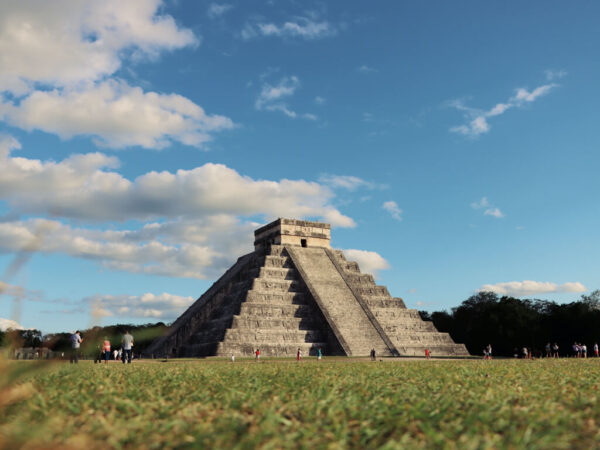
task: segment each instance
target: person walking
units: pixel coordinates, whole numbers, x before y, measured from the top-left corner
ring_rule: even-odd
[[[553,351],[553,357],[555,358],[559,358],[559,347],[557,343],[555,342],[553,345],[552,349]]]
[[[319,362],[322,358],[322,351],[320,347],[317,350],[317,356]]]
[[[298,362],[301,360],[302,352],[301,354],[301,350],[302,349],[298,348],[297,353],[297,360]]]
[[[587,358],[587,348],[586,344],[582,344],[581,347],[581,352],[582,358]]]
[[[111,353],[111,346],[110,342],[107,337],[104,337],[104,339],[102,349],[104,353],[104,356],[105,364],[109,364],[108,363]]]
[[[370,352],[370,356],[372,361],[375,361],[376,359],[376,352],[374,348],[372,348]]]
[[[599,350],[598,343],[595,343],[593,347],[594,355],[595,357],[599,357]]]
[[[113,352],[113,358],[116,362],[118,359],[118,357],[119,353],[117,349],[114,349]]]
[[[79,358],[80,346],[83,341],[83,340],[80,335],[80,333],[78,330],[70,337],[71,347],[71,352],[70,363],[78,363]]]
[[[545,357],[547,358],[551,357],[551,346],[550,342],[548,342],[545,347]]]
[[[231,362],[234,363],[235,361],[235,356],[232,352],[231,357]]]
[[[430,359],[430,351],[427,347],[425,350],[425,355],[426,359]]]
[[[131,363],[132,355],[132,348],[134,344],[134,339],[127,329],[123,335],[122,342],[122,347],[123,351],[122,356],[122,361],[125,365],[125,363]]]
[[[260,350],[258,347],[255,352],[255,362],[258,362],[260,357]]]

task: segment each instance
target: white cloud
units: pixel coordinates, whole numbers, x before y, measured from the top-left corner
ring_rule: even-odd
[[[151,92],[144,92],[140,87],[132,87],[122,81],[109,80],[83,89],[69,90],[36,91],[26,97],[17,105],[10,103],[0,104],[0,117],[4,111],[5,119],[11,124],[27,130],[37,129],[56,134],[65,139],[78,135],[92,135],[100,146],[119,148],[136,145],[146,148],[164,148],[174,141],[193,146],[200,146],[211,139],[211,133],[233,128],[233,122],[227,117],[216,115],[209,115],[199,106],[182,96],[173,94],[168,95]]]
[[[316,182],[283,179],[279,181],[257,180],[242,175],[227,166],[209,163],[189,170],[179,170],[175,172],[149,172],[130,180],[110,169],[118,166],[119,160],[100,153],[76,154],[58,162],[14,157],[9,153],[19,145],[13,138],[8,137],[0,141],[0,189],[6,202],[16,211],[92,221],[129,220],[145,220],[163,217],[172,218],[182,217],[195,218],[221,214],[229,214],[249,216],[259,214],[268,216],[319,217],[330,220],[334,226],[353,226],[354,222],[348,217],[344,216],[329,204],[334,195],[330,189]]]
[[[227,4],[225,4],[211,3],[207,11],[207,14],[209,18],[214,19],[219,17],[226,13],[233,8],[233,5]]]
[[[374,73],[378,72],[378,69],[365,65],[362,65],[357,68],[358,73],[359,72],[364,73]]]
[[[350,249],[345,249],[343,251],[347,259],[358,263],[362,273],[366,273],[374,275],[377,279],[379,270],[386,270],[390,268],[389,264],[382,256],[375,252],[362,250]]]
[[[33,218],[0,222],[0,252],[38,251],[45,253],[58,253],[96,261],[110,269],[172,276],[206,278],[217,276],[232,263],[236,257],[252,250],[252,232],[260,224],[248,218],[263,217],[265,221],[277,217],[319,218],[336,226],[351,227],[356,224],[330,204],[335,193],[323,184],[301,180],[255,180],[223,165],[207,164],[193,169],[174,172],[148,172],[132,180],[125,178],[115,170],[120,160],[100,153],[75,154],[61,161],[45,161],[11,156],[11,152],[20,145],[13,137],[4,137],[0,142],[0,191],[12,215],[49,216],[59,219]],[[115,231],[110,221],[135,221],[131,228]],[[82,221],[99,228],[82,227]],[[72,219],[77,226],[66,223]]]
[[[490,205],[489,202],[486,197],[482,197],[482,199],[476,202],[471,203],[471,207],[475,209],[478,209],[491,206]]]
[[[326,174],[322,174],[319,178],[319,182],[330,186],[333,188],[339,188],[346,189],[350,191],[354,191],[359,188],[365,188],[372,189],[376,186],[372,183],[355,176],[343,175]]]
[[[332,36],[337,34],[337,30],[333,25],[326,21],[315,21],[314,19],[305,17],[298,17],[292,21],[287,21],[280,25],[272,23],[259,22],[253,23],[247,23],[241,31],[241,35],[243,39],[247,40],[261,36],[268,37],[301,38],[308,40],[314,40]]]
[[[540,86],[531,91],[531,92],[523,88],[518,88],[517,92],[513,98],[514,101],[532,102],[536,100],[537,98],[546,94],[553,88],[557,86],[556,84],[550,84],[546,85]]]
[[[551,69],[549,69],[544,72],[547,80],[551,81],[556,79],[560,79],[564,77],[568,74],[568,72],[562,69],[557,70]]]
[[[162,320],[172,320],[176,318],[180,315],[194,302],[195,298],[179,296],[167,293],[157,295],[150,293],[146,293],[142,295],[96,295],[83,299],[90,305],[93,315],[99,317],[111,317]]]
[[[383,203],[382,207],[391,214],[391,215],[395,220],[402,221],[402,211],[399,207],[395,201],[387,201]]]
[[[129,60],[156,59],[162,51],[198,45],[200,41],[191,30],[179,27],[171,16],[157,13],[162,6],[161,0],[141,0],[123,3],[116,0],[97,2],[92,0],[43,2],[25,0],[17,2],[3,2],[0,8],[0,92],[10,93],[0,105],[0,119],[28,131],[39,130],[58,135],[65,140],[78,135],[91,136],[99,146],[118,148],[137,146],[148,148],[163,148],[175,141],[187,145],[199,147],[212,138],[213,133],[232,128],[234,123],[228,117],[207,114],[200,106],[180,95],[148,92],[111,77]]]
[[[488,110],[484,110],[468,107],[460,100],[455,100],[449,103],[450,106],[464,113],[467,123],[449,128],[450,131],[472,137],[476,137],[482,134],[489,132],[490,128],[488,119],[494,117],[504,114],[508,109],[520,107],[527,103],[531,103],[541,96],[545,95],[558,86],[558,84],[550,83],[536,88],[532,91],[522,88],[517,89],[515,94],[506,102],[498,103]]]
[[[265,82],[262,87],[260,92],[255,102],[255,108],[260,111],[264,110],[269,111],[279,111],[291,118],[303,118],[309,120],[317,120],[317,116],[309,113],[299,114],[290,108],[286,100],[293,96],[295,92],[300,86],[300,80],[295,76],[290,77],[284,77],[275,85]]]
[[[24,328],[22,325],[15,321],[10,319],[2,318],[0,316],[0,331],[5,331],[9,329],[18,330],[23,330]]]
[[[314,100],[314,102],[318,105],[322,105],[326,103],[326,99],[320,96],[316,96]]]
[[[499,208],[489,208],[484,211],[484,215],[492,216],[493,217],[498,218],[502,218],[505,216],[504,215],[500,210]]]
[[[487,197],[482,197],[481,200],[471,203],[471,207],[477,210],[484,209],[483,215],[490,216],[497,218],[502,218],[505,216],[500,209],[490,204]]]
[[[132,54],[136,57],[155,57],[161,50],[171,50],[198,44],[199,40],[191,30],[179,28],[171,16],[156,14],[162,2],[158,0],[139,0],[135,2],[123,2],[112,0],[98,2],[91,0],[74,2],[66,0],[48,2],[29,0],[21,0],[17,2],[0,2],[0,91],[8,91],[21,96],[38,83],[64,87],[84,82],[97,81],[112,74],[120,68],[122,58]]]
[[[550,282],[545,282],[526,280],[524,281],[516,281],[493,284],[487,284],[480,287],[478,292],[489,291],[494,292],[500,295],[505,295],[519,297],[541,294],[570,292],[573,293],[585,292],[587,290],[585,286],[579,282],[569,282],[562,284],[558,284]]]

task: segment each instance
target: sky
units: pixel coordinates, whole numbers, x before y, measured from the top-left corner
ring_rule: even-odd
[[[252,251],[253,229],[278,217],[318,220],[332,224],[332,243],[409,307],[432,311],[452,308],[479,291],[568,303],[600,287],[600,243],[598,103],[600,96],[600,2],[362,1],[116,1],[25,1],[0,3],[0,327],[19,325],[48,332],[67,331],[99,324],[173,321],[240,256]]]

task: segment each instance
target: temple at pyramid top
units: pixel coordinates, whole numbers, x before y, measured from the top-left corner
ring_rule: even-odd
[[[284,218],[280,218],[254,231],[255,237],[254,245],[256,250],[262,249],[269,245],[294,245],[304,247],[313,247],[330,248],[330,224],[318,222]]]
[[[257,349],[265,356],[295,356],[299,350],[305,355],[323,354],[330,355],[365,356],[374,348],[378,355],[393,356],[409,355],[423,356],[426,348],[435,356],[468,356],[465,345],[454,343],[449,334],[437,332],[432,322],[423,322],[417,310],[407,308],[401,298],[392,297],[385,286],[377,285],[372,275],[361,272],[357,263],[347,260],[343,251],[330,248],[330,224],[286,218],[280,218],[255,230],[254,251],[242,256],[170,326],[168,333],[154,342],[147,351],[154,355],[187,356],[253,356]]]

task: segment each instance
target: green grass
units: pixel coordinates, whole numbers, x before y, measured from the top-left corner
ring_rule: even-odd
[[[600,446],[599,360],[477,361],[393,361],[373,362],[337,359],[317,361],[266,360],[258,364],[248,360],[233,363],[222,361],[140,362],[127,366],[115,363],[107,367],[84,362],[76,366],[60,364],[32,378],[35,393],[27,399],[0,410],[0,446],[38,445],[85,447],[144,448],[185,447],[290,448],[362,447],[407,448],[588,448]]]

